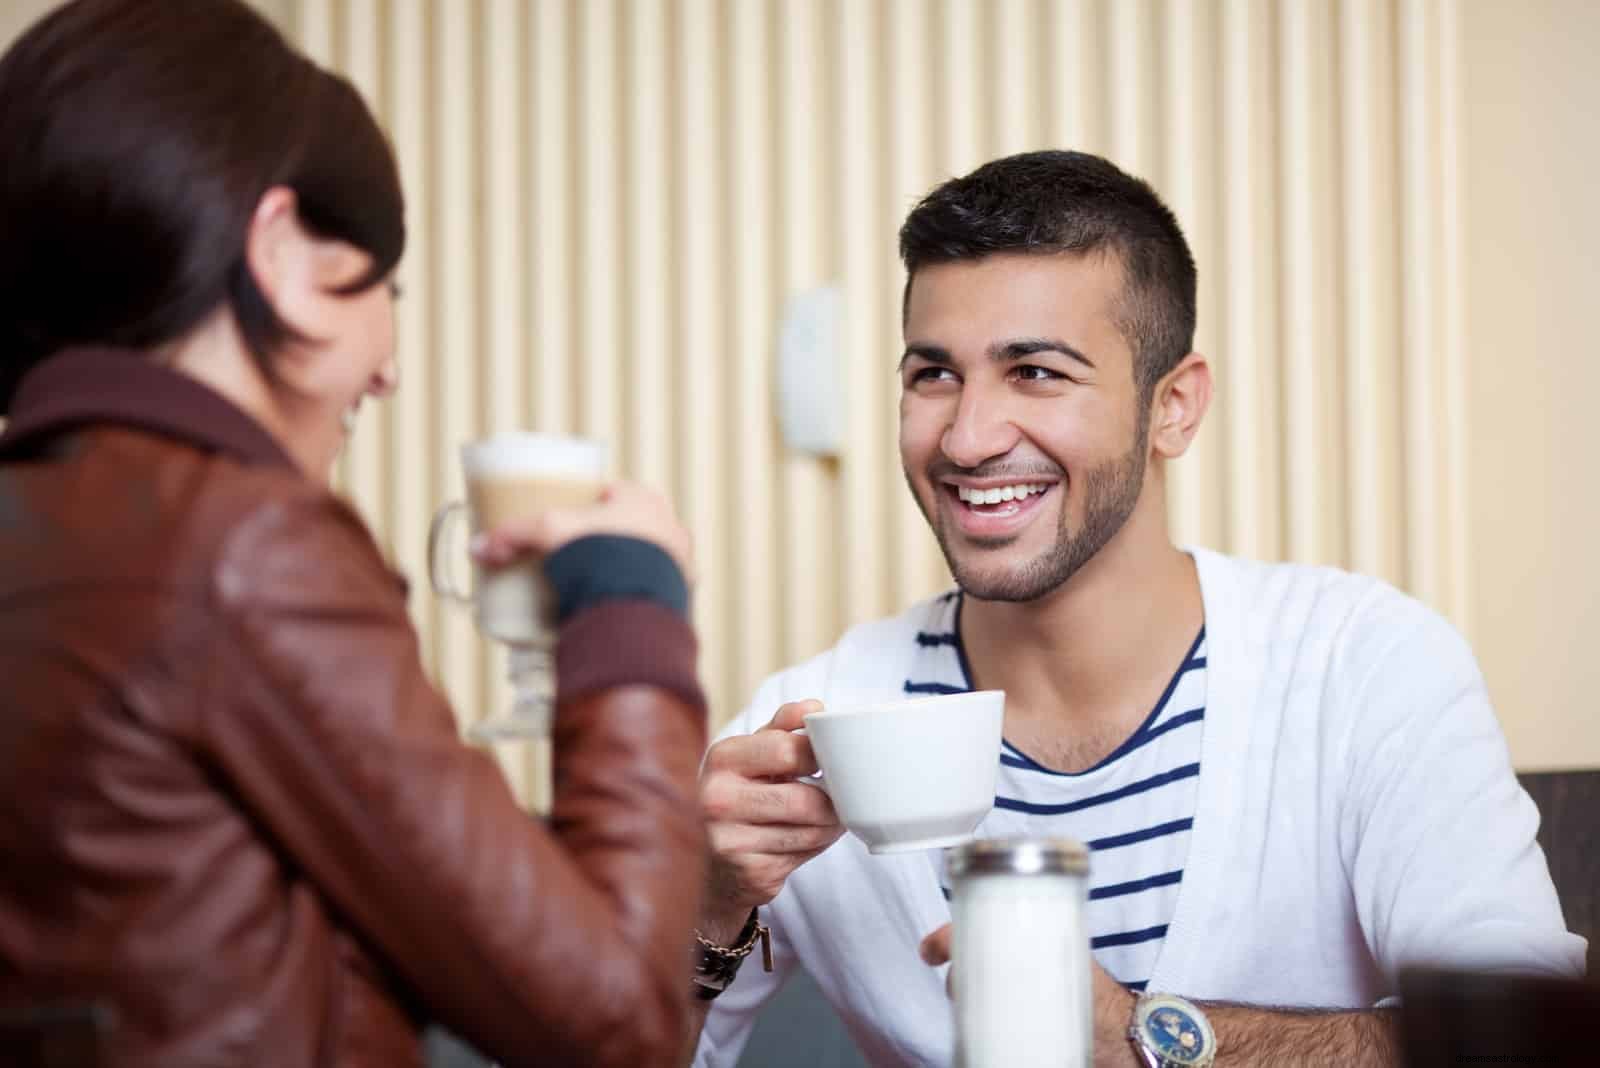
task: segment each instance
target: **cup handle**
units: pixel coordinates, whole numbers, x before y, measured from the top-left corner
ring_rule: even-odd
[[[815,774],[796,777],[794,781],[816,788],[831,797],[831,793],[820,771]],[[792,733],[803,735],[808,734],[804,726],[795,729]]]
[[[450,579],[448,563],[442,557],[446,531],[453,518],[465,515],[465,505],[459,501],[446,503],[436,511],[431,522],[428,538],[427,555],[430,583],[435,593],[443,599],[466,605],[472,604],[472,598],[457,587]]]

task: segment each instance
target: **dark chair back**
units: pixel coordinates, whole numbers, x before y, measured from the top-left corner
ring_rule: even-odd
[[[1401,1017],[1405,1068],[1430,1068],[1476,1063],[1534,1064],[1593,1064],[1596,1058],[1595,1025],[1600,1016],[1600,985],[1576,980],[1475,974],[1434,970],[1413,970],[1401,975]]]
[[[1588,940],[1588,972],[1595,978],[1600,957],[1596,944],[1600,937],[1600,770],[1524,773],[1517,776],[1540,810],[1541,820],[1538,840],[1547,857],[1568,928]]]

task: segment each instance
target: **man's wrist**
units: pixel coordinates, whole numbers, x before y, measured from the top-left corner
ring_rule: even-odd
[[[696,929],[699,935],[720,946],[732,945],[746,925],[750,915],[752,906],[748,905],[727,907],[719,906],[707,909]]]
[[[774,969],[768,928],[760,922],[759,910],[753,907],[748,914],[743,925],[730,944],[713,941],[703,932],[696,930],[696,939],[699,950],[693,976],[692,990],[697,1001],[709,1001],[716,998],[732,983],[745,960],[759,945],[763,971],[770,972]]]
[[[1094,1062],[1095,1068],[1146,1068],[1130,1040],[1129,1029],[1138,995],[1117,982],[1102,998],[1097,998],[1095,1008],[1095,1045]]]

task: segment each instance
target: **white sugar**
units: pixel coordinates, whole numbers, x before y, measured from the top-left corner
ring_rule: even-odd
[[[961,881],[955,896],[952,957],[957,1038],[957,1068],[1089,1068],[1092,1050],[1092,1005],[1087,938],[1083,925],[1083,880],[1072,875],[976,875]]]

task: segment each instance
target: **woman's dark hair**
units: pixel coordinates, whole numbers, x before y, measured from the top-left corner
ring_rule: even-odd
[[[72,0],[34,25],[0,59],[0,415],[6,411],[18,381],[28,369],[64,346],[90,344],[145,349],[179,338],[225,301],[230,304],[253,353],[270,375],[270,355],[293,335],[262,296],[245,262],[249,222],[263,193],[278,185],[295,191],[301,223],[322,237],[345,241],[371,254],[373,268],[345,290],[356,293],[382,281],[399,259],[405,242],[402,193],[389,143],[352,85],[297,53],[273,26],[239,0]]]
[[[1134,376],[1146,405],[1156,384],[1191,351],[1195,327],[1197,275],[1192,255],[1176,218],[1150,186],[1099,157],[1074,151],[1036,151],[993,160],[967,175],[942,183],[913,208],[899,232],[900,255],[908,273],[906,296],[918,268],[942,262],[979,259],[995,253],[1114,253],[1125,275],[1118,324],[1134,355]]]

